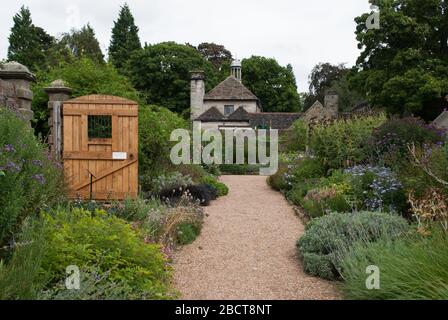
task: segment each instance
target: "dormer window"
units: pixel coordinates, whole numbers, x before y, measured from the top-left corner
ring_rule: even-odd
[[[234,105],[225,105],[224,108],[224,115],[227,116],[228,116],[234,112]]]

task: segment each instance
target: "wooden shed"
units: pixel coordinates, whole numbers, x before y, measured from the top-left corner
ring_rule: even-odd
[[[138,103],[120,97],[101,95],[90,95],[69,100],[64,102],[62,111],[63,123],[63,152],[64,172],[70,188],[70,197],[75,198],[105,200],[120,200],[128,198],[136,198],[138,191]]]

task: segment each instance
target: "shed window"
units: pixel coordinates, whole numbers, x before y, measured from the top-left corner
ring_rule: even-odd
[[[104,115],[88,115],[88,139],[108,139],[112,138],[112,116]]]
[[[233,113],[234,111],[234,105],[225,105],[224,108],[224,115],[227,116]]]

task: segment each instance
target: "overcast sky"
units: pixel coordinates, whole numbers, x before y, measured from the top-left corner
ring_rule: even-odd
[[[353,64],[359,54],[355,37],[355,17],[369,10],[368,0],[229,0],[225,1],[205,0],[127,0],[140,30],[141,42],[154,43],[165,41],[187,42],[196,45],[202,42],[213,42],[222,44],[240,59],[256,55],[276,58],[282,66],[289,63],[293,65],[300,91],[307,91],[309,74],[314,65],[320,62],[343,63]],[[109,44],[113,23],[124,0],[10,0],[2,1],[0,15],[0,59],[5,58],[7,53],[9,33],[13,23],[12,18],[22,5],[30,7],[33,21],[36,25],[42,27],[49,33],[56,36],[73,28],[77,28],[89,22],[94,29],[105,54]]]

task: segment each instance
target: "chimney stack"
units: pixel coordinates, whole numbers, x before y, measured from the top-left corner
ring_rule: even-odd
[[[205,89],[205,74],[203,70],[191,71],[191,94],[190,99],[191,99],[190,103],[191,111],[191,120],[194,121],[198,117],[204,112],[203,107],[204,103]]]
[[[326,108],[333,116],[337,116],[338,115],[339,107],[339,97],[336,91],[330,90],[325,93],[324,104],[324,108]]]

